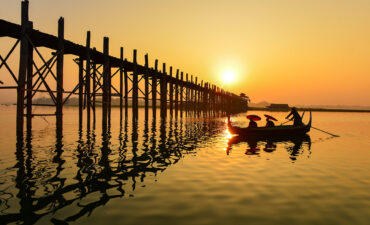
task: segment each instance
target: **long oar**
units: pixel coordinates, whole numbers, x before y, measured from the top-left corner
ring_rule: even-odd
[[[283,123],[280,124],[283,125],[291,121],[292,120],[289,120]]]
[[[315,127],[310,126],[312,127],[310,128],[313,128],[322,132],[326,133],[335,137],[339,137],[339,135],[336,135],[328,132]]]

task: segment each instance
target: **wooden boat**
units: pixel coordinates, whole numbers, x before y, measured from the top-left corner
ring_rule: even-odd
[[[303,135],[310,131],[312,120],[312,114],[310,111],[310,118],[308,124],[304,124],[300,126],[287,125],[283,125],[272,127],[260,127],[254,128],[233,126],[230,120],[230,117],[228,117],[228,124],[227,122],[229,132],[232,134],[236,134],[240,136],[288,136]]]

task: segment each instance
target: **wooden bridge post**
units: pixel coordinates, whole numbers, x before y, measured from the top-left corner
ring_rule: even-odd
[[[175,115],[176,119],[178,117],[179,107],[179,71],[177,68],[176,73],[176,79],[174,83],[175,93]]]
[[[78,98],[79,106],[78,104],[79,110],[79,126],[80,130],[82,128],[83,118],[83,86],[84,88],[83,75],[84,71],[83,64],[83,59],[81,55],[78,59],[79,75],[79,87]]]
[[[186,73],[186,77],[185,92],[185,106],[186,116],[188,115],[189,103],[189,84],[188,73]]]
[[[123,47],[121,47],[120,50],[120,65],[119,69],[120,75],[120,79],[119,83],[120,89],[120,105],[119,103],[120,109],[120,124],[122,124],[123,116],[123,92],[124,94],[123,85],[124,77],[123,66],[123,62],[124,58],[123,51]]]
[[[125,92],[124,90],[125,96],[124,94],[125,108],[125,116],[127,119],[128,115],[128,74],[126,69],[124,69],[124,86]]]
[[[166,65],[167,64],[163,63],[163,69],[162,74],[160,78],[160,90],[161,106],[160,104],[161,110],[161,114],[160,114],[162,119],[167,117],[167,84],[166,79],[167,81],[166,69]]]
[[[212,106],[213,116],[217,115],[216,114],[216,85],[213,85],[212,94],[212,100],[213,102],[212,101],[213,108]]]
[[[138,50],[134,49],[133,54],[133,60],[134,66],[133,70],[132,89],[132,105],[133,119],[136,120],[138,119],[138,83],[137,64],[137,51]]]
[[[56,67],[57,79],[57,94],[56,115],[56,123],[57,129],[62,130],[63,126],[63,95],[64,89],[63,91],[64,76],[63,72],[64,62],[64,18],[61,17],[58,22],[58,45],[57,52],[60,52],[57,56],[57,63]]]
[[[184,108],[183,104],[183,100],[184,84],[184,79],[183,72],[181,72],[180,90],[180,116],[182,119],[183,115],[183,108]]]
[[[193,79],[193,75],[191,75],[190,91],[190,98],[189,96],[190,102],[189,100],[190,105],[190,109],[189,111],[191,115],[193,115],[194,97],[194,86]]]
[[[28,45],[28,56],[27,75],[27,79],[26,77],[27,83],[27,112],[26,110],[27,116],[27,131],[31,131],[32,129],[32,98],[33,92],[32,94],[33,76],[33,47],[30,45]],[[33,26],[32,22],[29,22],[29,29],[31,29],[34,27]]]
[[[24,113],[24,108],[25,88],[25,83],[28,63],[28,59],[29,53],[28,54],[29,47],[29,43],[26,36],[27,34],[27,28],[29,24],[28,15],[28,1],[22,1],[21,24],[21,29],[22,35],[20,47],[20,53],[19,72],[18,76],[17,99],[17,121],[16,119],[17,134],[23,135]]]
[[[179,80],[178,82],[179,78],[179,69],[177,69],[176,74],[176,80],[174,84],[175,86],[175,115],[176,119],[178,116],[178,101],[179,89],[178,91],[179,85],[178,86]]]
[[[109,60],[109,39],[108,37],[104,37],[103,50],[104,55],[103,74],[103,85],[102,108],[102,130],[104,135],[107,131],[108,108],[109,94],[109,69],[110,65]]]
[[[96,65],[94,61],[93,63],[93,77],[92,81],[93,79],[92,86],[93,84],[92,89],[92,102],[93,118],[93,126],[95,129],[96,117],[96,82],[97,76]],[[95,52],[95,49],[94,50]]]
[[[111,108],[112,92],[112,87],[111,80],[112,76],[111,69],[112,68],[109,62],[108,73],[108,102],[108,128],[110,128],[111,124]]]
[[[145,96],[144,95],[145,109],[145,118],[146,122],[148,120],[149,108],[149,63],[148,54],[146,54],[145,57],[145,72],[144,76],[145,82],[145,88],[144,92]]]
[[[194,92],[194,113],[196,116],[198,109],[198,101],[197,103],[198,99],[198,79],[199,78],[195,77],[195,81]]]
[[[170,100],[169,98],[170,108],[170,116],[173,117],[173,82],[172,69],[172,65],[170,68],[170,75],[168,84],[169,82],[169,96]]]
[[[157,83],[158,67],[158,61],[156,58],[155,63],[155,70],[152,76],[152,105],[153,115],[153,119],[157,118],[156,117],[156,105],[157,89]]]
[[[209,105],[208,100],[208,83],[209,82],[205,83],[204,93],[203,100],[204,110],[204,114],[207,118]]]
[[[225,115],[225,111],[224,98],[224,91],[225,90],[221,89],[221,109],[222,115]]]
[[[91,38],[90,31],[87,32],[86,47],[86,84],[85,89],[86,87],[87,108],[87,128],[89,131],[91,122],[90,123],[91,117],[91,85],[90,87],[91,81],[91,59],[90,42]]]

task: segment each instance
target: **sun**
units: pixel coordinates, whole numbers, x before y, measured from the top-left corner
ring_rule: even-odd
[[[236,78],[236,74],[234,70],[228,69],[229,70],[225,70],[222,74],[222,80],[224,84],[229,84],[235,82]]]

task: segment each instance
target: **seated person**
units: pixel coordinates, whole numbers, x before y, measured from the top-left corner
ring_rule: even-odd
[[[247,127],[252,128],[256,128],[257,127],[257,123],[251,119],[250,118],[249,126]]]
[[[266,121],[266,127],[274,127],[275,125],[273,121],[269,118],[267,118]]]

